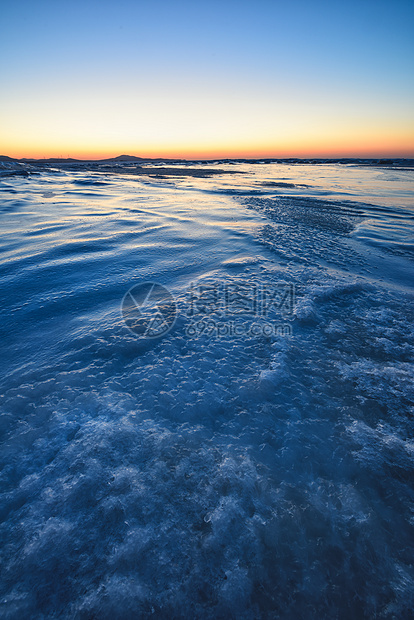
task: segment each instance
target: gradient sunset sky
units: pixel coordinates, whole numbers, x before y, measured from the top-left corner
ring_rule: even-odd
[[[124,153],[152,157],[243,157],[414,156],[414,4],[412,0],[324,1],[301,0],[215,1],[118,1],[0,0],[0,63],[2,96],[0,102],[0,154],[16,157],[61,157],[100,158]]]

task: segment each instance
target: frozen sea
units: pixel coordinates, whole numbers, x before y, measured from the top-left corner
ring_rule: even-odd
[[[0,177],[1,345],[1,597],[0,616],[9,619],[259,619],[278,618],[292,620],[382,618],[409,619],[414,615],[414,467],[413,416],[414,170],[385,167],[331,164],[228,163],[204,164],[204,169],[222,169],[228,173],[207,177],[129,174],[46,166],[33,175]],[[129,289],[146,282],[165,286],[175,299],[177,316],[170,330],[159,336],[131,331],[124,321],[120,306]],[[151,318],[154,305],[144,310]]]

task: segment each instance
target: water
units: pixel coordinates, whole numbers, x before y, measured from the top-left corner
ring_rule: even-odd
[[[206,165],[233,173],[209,178],[115,175],[97,171],[43,169],[40,175],[1,178],[1,414],[2,618],[304,618],[410,618],[414,604],[413,535],[414,518],[413,469],[413,171],[349,165],[228,164]],[[126,328],[119,307],[129,287],[147,281],[165,285],[176,299],[178,316],[171,330],[161,338],[141,338]],[[263,317],[266,295],[277,295]]]

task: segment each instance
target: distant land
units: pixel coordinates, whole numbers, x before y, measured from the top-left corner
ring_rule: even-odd
[[[151,159],[128,155],[122,155],[112,158],[95,160],[85,159],[85,160],[73,158],[44,158],[40,159],[28,158],[11,158],[11,157],[2,155],[0,157],[0,161],[5,162],[10,161],[8,162],[39,163],[66,163],[64,162],[73,163],[77,162],[80,163],[87,162],[106,163],[119,162],[123,163],[127,162],[146,161],[166,161],[159,158]]]
[[[294,165],[299,164],[334,164],[368,166],[379,166],[386,169],[414,170],[414,159],[396,158],[373,158],[369,159],[353,158],[262,158],[196,159],[192,160],[157,158],[146,158],[130,155],[121,155],[116,157],[97,160],[84,160],[72,158],[54,158],[34,159],[24,158],[18,159],[3,155],[0,159],[0,177],[21,176],[30,176],[46,170],[53,170],[101,172],[107,174],[156,177],[161,178],[182,176],[201,177],[207,177],[223,174],[242,174],[241,170],[232,170],[208,166],[208,164],[222,165],[229,164],[269,164],[274,163]]]
[[[206,159],[200,158],[190,159],[168,158],[148,158],[132,155],[127,155],[123,154],[115,157],[102,159],[92,159],[60,158],[56,157],[36,159],[34,158],[14,158],[4,155],[0,155],[0,162],[14,162],[40,164],[51,164],[94,163],[98,164],[113,163],[141,163],[152,162],[203,163],[211,163],[215,162],[220,163],[231,162],[244,163],[310,163],[354,163],[382,165],[399,165],[404,164],[410,166],[414,165],[414,159],[397,157],[385,157],[363,158],[357,157],[353,158],[349,157],[325,158],[321,157],[317,158],[282,157],[268,158],[212,158]]]

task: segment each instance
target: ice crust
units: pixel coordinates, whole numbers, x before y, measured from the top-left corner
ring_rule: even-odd
[[[248,618],[410,618],[414,606],[413,539],[413,296],[411,255],[392,252],[357,235],[364,220],[402,219],[401,213],[361,195],[355,202],[309,195],[312,179],[277,164],[242,168],[246,174],[224,179],[138,180],[81,172],[44,172],[35,178],[9,177],[0,184],[4,222],[1,236],[3,308],[2,316],[1,483],[2,590],[0,614],[5,618]],[[188,335],[188,286],[192,282],[200,286],[215,282],[232,286],[294,284],[297,298],[292,314],[282,318],[292,326],[292,336],[253,334],[220,338]],[[172,331],[159,341],[136,338],[124,325],[119,311],[123,293],[139,280],[160,281],[175,294],[180,314]],[[257,183],[283,191],[280,179],[288,181],[285,189],[302,194],[254,194]],[[321,165],[312,172],[325,193],[335,190],[319,176]],[[225,323],[235,319],[217,311],[209,317]],[[239,312],[237,323],[248,327],[253,317]],[[338,171],[344,186],[347,172]]]

